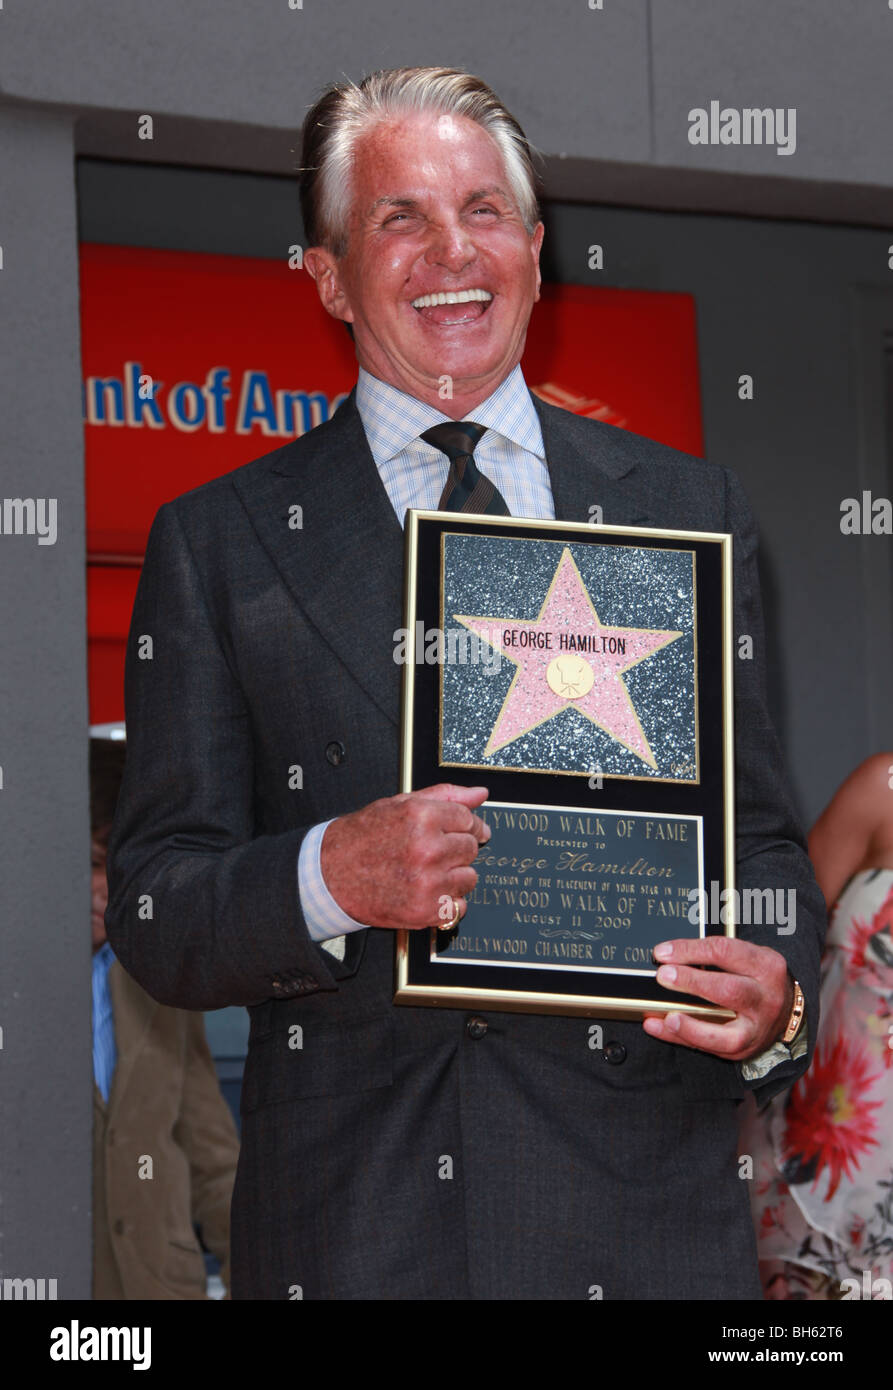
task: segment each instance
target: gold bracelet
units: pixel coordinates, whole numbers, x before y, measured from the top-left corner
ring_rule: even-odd
[[[802,1023],[805,1009],[805,998],[802,990],[798,982],[794,979],[794,997],[792,1010],[788,1023],[781,1040],[785,1045],[790,1044],[796,1036]]]

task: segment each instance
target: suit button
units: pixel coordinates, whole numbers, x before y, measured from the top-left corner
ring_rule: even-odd
[[[488,1028],[487,1020],[479,1016],[475,1016],[466,1021],[466,1032],[468,1037],[474,1040],[480,1040],[486,1035]]]
[[[626,1060],[627,1054],[627,1050],[625,1046],[615,1041],[609,1041],[604,1048],[604,1057],[605,1061],[612,1065],[620,1065]]]
[[[117,1218],[114,1223],[113,1229],[116,1234],[120,1235],[124,1233],[124,1222],[121,1218]]]
[[[346,760],[346,750],[342,742],[336,740],[331,742],[326,746],[325,755],[328,762],[333,766],[338,766]]]

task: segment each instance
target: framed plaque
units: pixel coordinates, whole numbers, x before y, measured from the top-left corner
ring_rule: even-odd
[[[396,657],[404,663],[400,787],[407,792],[443,781],[488,787],[488,799],[477,813],[491,825],[491,838],[473,861],[479,880],[458,926],[398,932],[395,1003],[632,1018],[672,1009],[718,1020],[732,1013],[657,985],[653,947],[670,938],[734,932],[734,913],[717,911],[734,893],[734,788],[731,535],[410,510],[406,520],[405,624]]]

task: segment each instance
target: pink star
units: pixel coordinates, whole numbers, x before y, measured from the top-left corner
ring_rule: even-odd
[[[487,757],[572,705],[593,723],[655,770],[657,765],[621,674],[683,635],[680,631],[603,626],[569,549],[565,548],[537,620],[453,616],[513,661],[517,669],[485,750]],[[492,629],[499,623],[498,636]]]

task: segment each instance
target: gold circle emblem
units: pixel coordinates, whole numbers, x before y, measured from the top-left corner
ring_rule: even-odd
[[[550,662],[546,672],[546,678],[551,690],[560,697],[571,699],[578,699],[588,694],[594,683],[595,676],[591,665],[579,655],[568,653],[556,657]]]

